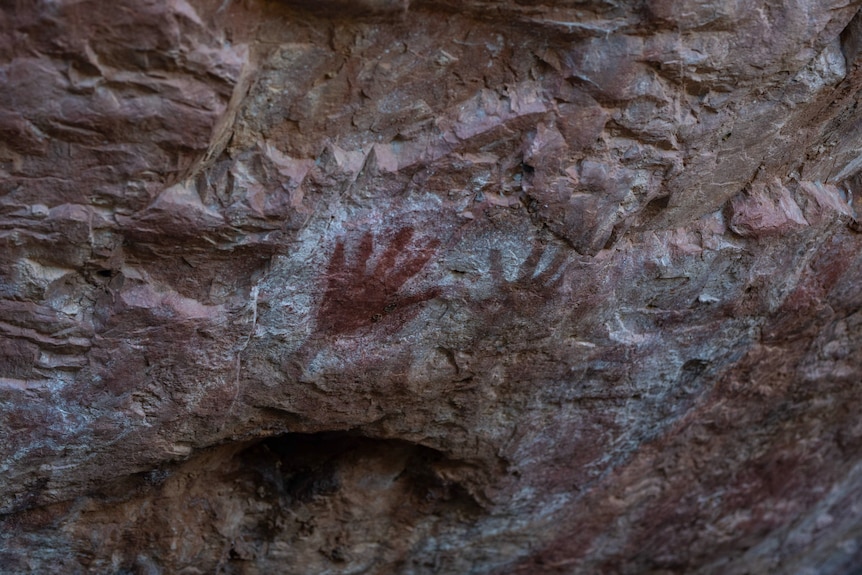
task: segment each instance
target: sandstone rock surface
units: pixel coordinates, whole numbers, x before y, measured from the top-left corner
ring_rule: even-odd
[[[180,0],[0,2],[0,570],[4,573],[850,573],[862,567],[862,239],[856,219],[862,187],[862,133],[858,109],[862,79],[862,0],[426,1]]]

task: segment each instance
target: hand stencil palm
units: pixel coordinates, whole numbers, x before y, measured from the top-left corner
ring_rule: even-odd
[[[416,304],[429,300],[439,295],[439,289],[435,288],[418,293],[402,293],[402,287],[424,268],[439,246],[439,241],[431,240],[422,244],[413,242],[413,229],[403,228],[397,232],[375,265],[370,263],[374,250],[374,239],[370,231],[364,234],[349,261],[345,249],[345,242],[342,238],[337,241],[328,265],[326,277],[327,284],[323,300],[317,315],[317,330],[332,335],[341,335],[355,331],[381,321],[392,315],[398,315],[404,322],[417,313]]]
[[[544,251],[537,243],[532,249],[529,255],[520,267],[518,277],[508,282],[504,274],[501,254],[499,250],[492,250],[490,254],[490,273],[494,283],[500,291],[500,295],[494,299],[499,308],[496,313],[513,313],[519,315],[526,315],[534,312],[547,301],[552,298],[565,282],[567,258],[563,249],[559,250],[541,273],[536,273]]]

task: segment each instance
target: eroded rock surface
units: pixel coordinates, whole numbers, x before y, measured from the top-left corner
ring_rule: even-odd
[[[862,422],[862,240],[856,220],[862,186],[858,105],[862,76],[862,0],[480,2],[189,0],[58,1],[2,3],[0,50],[0,571],[11,573],[850,573],[862,566]]]

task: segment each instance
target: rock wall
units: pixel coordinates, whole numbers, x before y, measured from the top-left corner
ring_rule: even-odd
[[[505,1],[307,0],[41,0],[0,3],[0,572],[13,573],[850,573],[862,566],[862,393],[862,237],[856,215],[862,188],[862,131],[857,110],[862,79],[862,0]]]

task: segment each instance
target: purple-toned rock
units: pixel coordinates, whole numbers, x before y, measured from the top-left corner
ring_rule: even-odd
[[[84,573],[852,573],[862,567],[862,466],[862,314],[860,102],[862,0],[578,3],[486,2],[157,0],[113,3],[63,0],[5,3],[0,15],[0,571]]]

